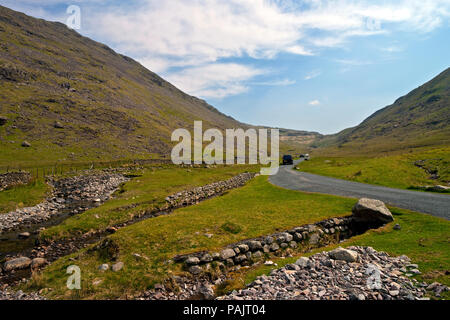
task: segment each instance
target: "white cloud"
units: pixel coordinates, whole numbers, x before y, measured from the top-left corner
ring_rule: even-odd
[[[309,104],[309,105],[313,106],[317,106],[320,105],[320,101],[318,100],[312,100],[314,101],[310,101]]]
[[[304,78],[304,80],[310,80],[317,77],[321,75],[321,71],[317,70],[314,70],[307,74]]]
[[[341,64],[349,66],[360,66],[372,64],[372,62],[370,61],[361,60],[343,59],[335,59],[335,61]]]
[[[383,51],[390,53],[400,52],[404,50],[400,47],[395,45],[391,45],[393,46],[390,46],[382,48],[380,49]]]
[[[242,93],[248,89],[244,82],[258,74],[253,72],[251,77],[247,72],[238,73],[235,78],[227,71],[225,77],[215,76],[213,80],[203,74],[205,68],[210,69],[222,59],[248,56],[257,59],[272,59],[281,52],[307,56],[316,54],[320,48],[341,46],[354,37],[363,37],[390,32],[394,27],[423,32],[431,30],[441,24],[444,18],[449,16],[449,2],[441,0],[431,1],[425,0],[385,1],[375,4],[370,1],[359,1],[343,0],[338,2],[329,0],[306,0],[300,5],[296,1],[260,0],[185,0],[181,1],[171,0],[160,1],[147,0],[137,9],[123,11],[123,7],[109,8],[92,16],[92,22],[96,27],[96,33],[102,38],[108,39],[121,51],[139,58],[142,63],[154,71],[164,73],[178,85],[189,93],[207,97]],[[187,69],[174,73],[170,72],[171,67],[181,67]],[[355,62],[341,60],[342,64],[355,65]],[[219,63],[221,69],[224,65]]]
[[[186,68],[178,72],[168,74],[167,79],[182,90],[198,96],[209,98],[222,98],[231,95],[239,94],[247,91],[248,89],[244,82],[264,73],[265,72],[248,66],[232,63],[217,63],[213,64],[209,64],[197,67]]]
[[[244,92],[248,89],[244,82],[254,77],[244,72],[241,79],[217,79],[208,84],[199,85],[206,77],[199,73],[216,63],[223,67],[223,59],[249,57],[256,59],[273,59],[280,53],[308,56],[320,54],[324,47],[344,47],[351,39],[401,31],[426,33],[445,23],[450,16],[450,0],[387,0],[375,2],[368,0],[305,0],[301,1],[285,0],[140,0],[112,3],[105,0],[73,0],[82,7],[82,32],[110,45],[115,49],[138,60],[153,71],[166,75],[170,79],[175,79],[192,94],[224,95]],[[35,0],[4,0],[13,7],[22,4],[30,14],[37,13],[42,17],[50,16],[49,10],[39,10],[56,4],[66,4],[65,0],[53,0],[37,5]],[[186,73],[191,77],[190,82],[197,83],[188,85]],[[174,72],[173,67],[185,69]]]
[[[296,46],[288,47],[285,50],[285,51],[293,54],[301,55],[305,55],[309,56],[314,55],[311,50],[307,50],[303,47],[298,45],[294,45]]]
[[[253,85],[270,86],[287,86],[296,84],[296,82],[295,80],[287,79],[280,79],[282,80],[278,80],[259,82],[255,82],[249,83]]]

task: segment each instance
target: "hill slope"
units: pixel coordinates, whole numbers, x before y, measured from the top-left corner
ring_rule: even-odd
[[[377,152],[399,150],[409,148],[437,145],[450,145],[450,67],[432,80],[395,101],[392,105],[378,111],[354,128],[346,129],[335,135],[327,136],[315,142],[316,147],[335,147],[344,152],[360,151],[361,150]]]
[[[44,161],[130,158],[169,155],[171,147],[170,138],[172,131],[177,128],[192,128],[194,120],[204,120],[204,127],[229,128],[247,126],[221,113],[204,101],[186,94],[130,58],[118,54],[106,46],[82,36],[61,24],[33,18],[0,6],[0,164],[29,163]],[[23,141],[29,142],[31,147],[21,147]]]

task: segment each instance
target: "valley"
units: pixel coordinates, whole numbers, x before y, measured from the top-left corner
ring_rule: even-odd
[[[318,132],[269,127],[243,123],[223,113],[204,100],[186,93],[136,61],[59,23],[40,20],[0,5],[0,300],[248,300],[450,300],[450,101],[450,68],[446,69],[428,82],[375,113],[360,124],[332,135],[325,135]],[[292,155],[295,164],[280,167],[277,174],[269,177],[259,173],[267,164],[208,164],[198,158],[198,164],[177,163],[170,157],[176,142],[170,141],[173,131],[182,127],[192,133],[197,120],[203,122],[200,131],[215,128],[222,134],[231,129],[280,129],[280,159],[273,159],[273,164],[282,163],[283,155]],[[68,270],[75,266],[81,271],[79,290],[68,286]],[[376,288],[369,286],[368,265],[376,266],[382,275]],[[229,160],[249,160],[244,149],[230,155]],[[204,146],[203,136],[194,136],[194,148]],[[310,153],[310,159],[296,160],[304,153]],[[192,153],[190,136],[187,155]]]

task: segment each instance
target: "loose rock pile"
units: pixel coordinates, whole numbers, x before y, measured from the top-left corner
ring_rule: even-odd
[[[201,277],[193,278],[174,276],[171,281],[165,284],[156,284],[154,289],[149,290],[136,297],[131,297],[140,300],[213,300],[216,296],[214,289],[214,284],[211,284],[209,279]],[[215,284],[218,284],[225,280],[225,276],[222,275],[220,278],[216,279]]]
[[[166,198],[167,205],[172,208],[189,205],[196,204],[200,201],[214,196],[222,193],[226,191],[231,189],[240,187],[244,185],[256,175],[253,173],[243,173],[226,180],[217,182],[206,185],[189,190],[183,191],[170,196]]]
[[[119,185],[128,180],[123,175],[115,173],[100,172],[98,173],[67,178],[56,181],[49,182],[53,187],[53,194],[43,202],[33,207],[23,208],[4,214],[0,214],[0,233],[16,229],[21,226],[41,223],[50,219],[64,209],[79,201],[87,204],[73,209],[70,214],[76,214],[84,211],[94,204],[100,204],[108,199],[111,195],[118,187]]]
[[[2,191],[8,188],[15,186],[24,184],[28,184],[31,180],[31,175],[29,172],[21,171],[19,172],[11,172],[3,174],[0,174],[0,191]]]
[[[417,269],[417,265],[412,265],[409,258],[405,256],[391,257],[383,252],[378,252],[370,247],[351,247],[347,249],[340,249],[330,252],[323,252],[308,258],[302,258],[293,264],[289,264],[282,268],[272,271],[269,276],[264,275],[259,277],[244,289],[232,293],[218,299],[225,300],[355,300],[418,300],[423,299],[426,292],[427,284],[418,282],[414,279],[410,279],[404,274],[411,269]]]
[[[25,293],[20,290],[16,292],[7,290],[0,290],[0,300],[46,300],[45,298],[41,296],[36,293]]]

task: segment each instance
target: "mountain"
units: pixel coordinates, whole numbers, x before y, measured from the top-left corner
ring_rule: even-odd
[[[430,81],[397,100],[393,104],[378,111],[365,120],[358,126],[346,129],[337,134],[325,136],[316,140],[313,144],[314,147],[320,147],[335,148],[340,151],[346,152],[359,152],[363,150],[367,152],[372,152],[390,151],[418,147],[438,145],[450,145],[450,68],[447,69]]]
[[[63,24],[34,18],[0,6],[0,165],[4,164],[66,161],[79,161],[97,159],[106,159],[158,157],[170,155],[172,131],[177,128],[191,129],[195,120],[203,120],[205,128],[245,128],[249,127],[225,115],[204,101],[184,93],[134,60],[115,52],[107,46],[80,35]]]

